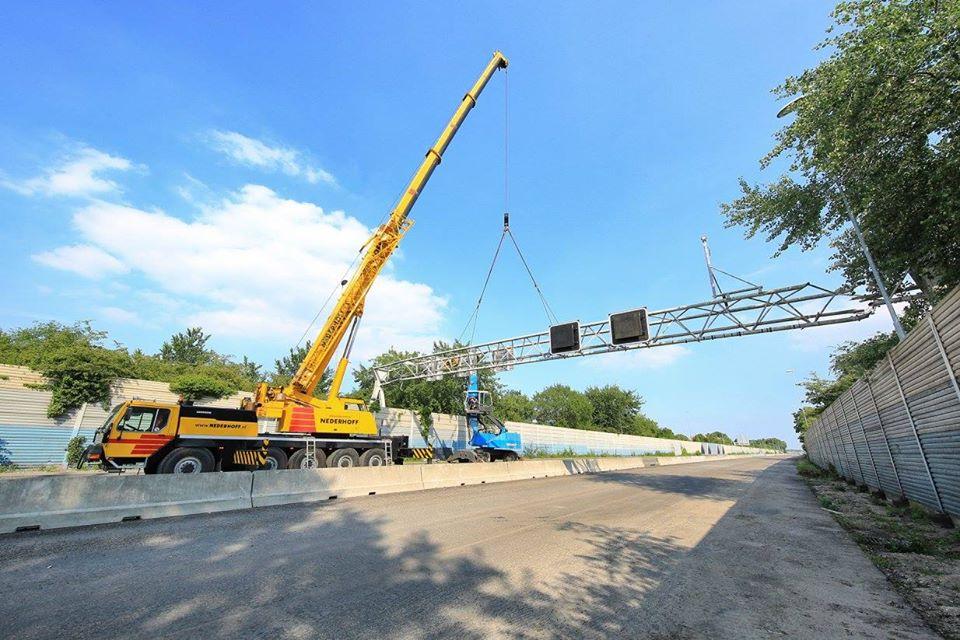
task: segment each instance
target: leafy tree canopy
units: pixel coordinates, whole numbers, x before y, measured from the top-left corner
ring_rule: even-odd
[[[212,335],[206,333],[199,327],[192,327],[183,332],[175,333],[168,341],[164,342],[158,355],[164,361],[195,365],[208,363],[216,359],[216,354],[205,347]]]
[[[311,348],[312,344],[308,339],[302,346],[297,346],[290,349],[288,354],[275,361],[275,366],[269,380],[270,386],[284,386],[290,383]],[[314,397],[327,397],[331,386],[333,375],[329,366],[323,373],[319,382],[313,393]]]
[[[781,439],[773,437],[768,437],[754,440],[750,440],[750,446],[758,448],[771,449],[779,451],[786,451],[787,447],[787,443]]]
[[[535,417],[538,422],[555,426],[579,429],[587,429],[591,428],[594,408],[592,402],[583,394],[566,385],[556,384],[547,387],[534,395],[532,399]]]
[[[530,423],[535,417],[533,401],[520,391],[510,390],[502,393],[495,404],[493,414],[502,421],[525,422]]]
[[[172,392],[182,395],[184,399],[194,401],[203,398],[223,398],[235,390],[221,380],[207,374],[189,373],[174,378],[170,383],[170,388]]]
[[[592,406],[592,424],[601,430],[617,433],[632,433],[638,426],[637,419],[644,401],[635,391],[624,389],[615,385],[609,385],[602,387],[588,387],[583,394]]]
[[[787,171],[769,184],[753,186],[741,180],[742,197],[721,207],[729,225],[746,226],[748,238],[758,233],[778,242],[778,253],[796,245],[806,250],[839,231],[833,242],[833,268],[843,273],[849,285],[875,289],[846,216],[847,201],[857,217],[887,285],[902,286],[907,275],[920,287],[929,303],[960,281],[960,100],[960,3],[937,0],[858,0],[838,3],[833,14],[836,23],[818,48],[830,53],[820,64],[784,81],[774,92],[782,98],[804,97],[795,103],[795,117],[777,133],[775,147],[761,162],[762,167],[782,166]]]
[[[139,350],[131,352],[121,345],[106,346],[107,333],[95,330],[88,322],[67,325],[51,322],[0,332],[0,362],[29,367],[45,376],[53,396],[47,410],[51,417],[61,416],[85,403],[96,403],[106,406],[110,403],[114,383],[119,377],[153,380],[171,383],[185,376],[203,376],[214,395],[223,396],[237,390],[252,390],[258,380],[250,375],[257,366],[245,358],[245,363],[234,363],[230,358],[207,349],[208,335],[198,328],[177,334],[165,343],[158,355],[149,355]]]
[[[717,431],[704,434],[697,434],[692,436],[691,440],[701,442],[721,444],[730,445],[734,444],[733,439],[723,432]]]
[[[388,406],[406,408],[417,412],[421,419],[421,426],[427,429],[430,425],[430,413],[462,414],[465,388],[463,379],[449,376],[437,381],[415,380],[387,384],[384,390]],[[401,360],[417,356],[422,354],[418,352],[403,352],[392,348],[373,359],[369,366],[359,366],[354,373],[354,378],[358,388],[356,392],[360,398],[371,398],[374,386],[374,369]],[[479,386],[481,390],[490,391],[496,407],[502,388],[496,376],[492,371],[480,371],[479,376]],[[437,340],[432,347],[434,353],[460,348],[464,345],[457,341],[452,344]]]

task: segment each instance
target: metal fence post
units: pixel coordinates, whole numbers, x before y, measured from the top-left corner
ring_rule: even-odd
[[[869,374],[864,379],[871,397],[872,402],[875,408],[879,426],[884,442],[898,486],[900,495],[903,496],[905,495],[892,452],[886,434],[878,404],[870,383]]]
[[[952,367],[947,354],[942,343],[939,333],[931,313],[927,315],[928,324],[940,354],[953,387],[958,398],[960,401],[960,385],[958,385],[957,377]]]
[[[853,439],[852,432],[849,419],[842,404],[842,400],[843,394],[836,400],[840,408],[840,410],[847,425],[849,438],[852,445],[857,466],[860,472],[861,479],[864,485],[867,485],[865,474],[863,472],[862,466],[859,459],[859,454],[856,448],[855,442]]]
[[[833,437],[829,437],[829,441],[833,446],[836,462],[840,470],[840,475],[844,477],[846,476],[846,469],[845,460],[841,457],[839,448],[836,441]],[[839,427],[834,416],[827,416],[829,417],[833,417],[833,423],[839,433]],[[829,412],[829,406],[827,410]]]
[[[935,495],[940,511],[943,512],[943,505],[935,482],[932,476],[926,456],[915,423],[900,382],[891,354],[888,351],[887,358],[894,376],[895,382],[904,407],[906,411],[908,419],[910,425],[919,449],[923,463]]]
[[[867,437],[863,423],[861,414],[858,407],[853,389],[851,387],[850,393],[860,429],[865,441],[870,459],[875,475],[877,482],[877,488],[882,490],[882,485],[874,456],[873,456],[868,437]]]

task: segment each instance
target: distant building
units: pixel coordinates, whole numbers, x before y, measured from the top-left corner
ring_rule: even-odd
[[[750,439],[744,435],[740,435],[735,438],[735,444],[742,446],[750,446]]]

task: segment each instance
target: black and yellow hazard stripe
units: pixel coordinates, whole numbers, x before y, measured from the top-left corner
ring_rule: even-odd
[[[253,466],[262,466],[266,463],[267,453],[263,448],[259,450],[238,450],[233,453],[233,462],[237,464]]]
[[[411,457],[415,458],[424,459],[430,459],[434,458],[434,450],[431,446],[430,448],[416,448],[410,449],[410,453]]]

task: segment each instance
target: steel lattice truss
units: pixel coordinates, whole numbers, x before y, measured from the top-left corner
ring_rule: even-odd
[[[580,325],[580,350],[551,355],[549,331],[474,345],[399,361],[376,370],[378,381],[384,384],[417,379],[436,380],[448,375],[465,375],[472,371],[489,369],[506,370],[520,364],[655,347],[782,331],[796,330],[862,320],[873,313],[876,302],[841,289],[834,291],[808,283],[768,290],[758,286],[718,295],[709,301],[648,312],[649,341],[617,345],[610,342],[609,319]]]

